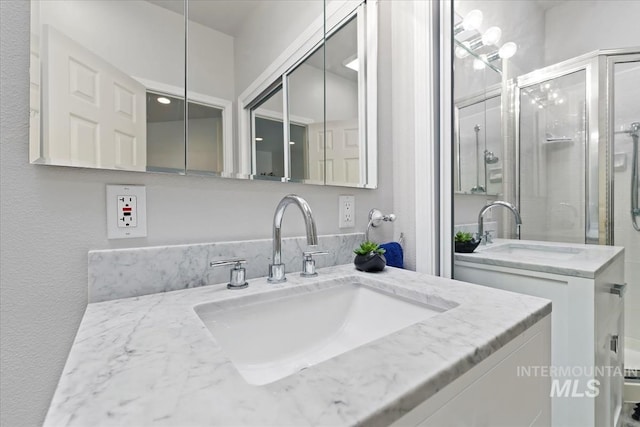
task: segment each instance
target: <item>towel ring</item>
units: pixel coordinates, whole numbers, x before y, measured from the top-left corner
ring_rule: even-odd
[[[365,240],[369,242],[369,232],[371,227],[377,228],[383,222],[392,222],[396,220],[396,215],[392,213],[387,215],[382,214],[380,210],[373,208],[369,213],[369,220],[365,235]]]

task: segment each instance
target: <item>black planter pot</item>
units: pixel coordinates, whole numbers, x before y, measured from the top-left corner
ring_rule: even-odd
[[[474,252],[474,251],[480,243],[480,240],[471,240],[473,241],[465,242],[455,242],[455,252],[462,253],[470,253]]]
[[[368,272],[377,272],[381,271],[385,268],[386,264],[386,259],[383,255],[372,252],[366,255],[356,255],[354,262],[356,269],[361,271]]]

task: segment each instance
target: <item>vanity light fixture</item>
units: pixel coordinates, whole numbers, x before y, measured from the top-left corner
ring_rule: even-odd
[[[487,46],[496,45],[500,40],[502,34],[502,30],[497,26],[493,26],[486,30],[483,34],[481,38],[483,44]]]
[[[480,58],[476,59],[474,59],[473,64],[474,71],[475,70],[481,70],[485,69],[486,65],[487,58],[486,55],[480,55]]]
[[[165,97],[158,97],[156,101],[162,104],[166,105],[171,103],[171,100],[169,98]]]
[[[461,43],[464,47],[460,46],[457,46],[455,50],[455,54],[459,59],[463,59],[467,57],[469,54],[469,50],[471,49],[469,41],[465,41]]]
[[[514,56],[517,51],[517,44],[513,42],[507,42],[497,51],[493,52],[487,56],[488,60],[491,61],[497,60],[499,58],[504,59],[508,59]]]
[[[454,36],[462,32],[476,29],[482,24],[483,16],[482,11],[475,9],[466,14],[462,22],[455,25],[454,30]]]
[[[500,58],[504,59],[508,59],[514,56],[517,51],[517,44],[513,42],[507,42],[498,50]]]

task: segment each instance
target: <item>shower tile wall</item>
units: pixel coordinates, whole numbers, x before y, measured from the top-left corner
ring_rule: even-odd
[[[630,135],[622,133],[614,135],[614,245],[625,247],[625,278],[628,290],[625,301],[625,337],[640,340],[640,233],[633,228],[630,217],[630,194],[633,140]],[[640,88],[637,83],[640,79],[640,62],[617,64],[615,69],[614,126],[615,131],[628,130],[632,122],[640,122]]]

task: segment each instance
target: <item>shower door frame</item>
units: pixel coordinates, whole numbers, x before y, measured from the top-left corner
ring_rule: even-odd
[[[515,79],[513,117],[509,118],[515,129],[515,171],[514,175],[515,187],[515,199],[517,207],[521,209],[520,172],[520,125],[521,109],[520,100],[522,89],[580,71],[585,71],[585,127],[586,131],[585,152],[585,170],[584,239],[586,244],[596,244],[609,245],[613,243],[613,177],[612,173],[613,152],[613,135],[611,111],[613,76],[612,72],[614,63],[627,62],[619,60],[640,54],[640,48],[622,48],[618,49],[597,50],[520,76]],[[597,224],[597,238],[593,233],[589,233],[591,224]],[[592,215],[589,208],[593,201],[597,203],[597,208]],[[620,58],[612,63],[611,58]]]
[[[607,182],[609,183],[606,204],[608,208],[610,221],[609,226],[608,244],[615,245],[614,221],[615,203],[615,196],[614,189],[615,183],[613,162],[615,153],[615,105],[615,92],[614,88],[615,76],[615,64],[634,62],[640,62],[640,47],[632,49],[624,49],[624,52],[608,55],[606,60],[607,98],[608,107],[607,124],[608,124],[607,133],[610,143],[608,147],[607,168]]]

